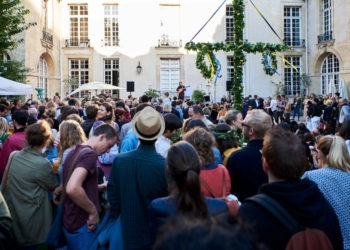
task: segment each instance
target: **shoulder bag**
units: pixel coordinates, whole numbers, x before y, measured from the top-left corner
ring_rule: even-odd
[[[230,215],[235,216],[236,216],[239,208],[239,203],[235,200],[228,200],[226,194],[226,184],[224,167],[219,165],[220,168],[221,166],[222,172],[222,197],[216,197],[213,191],[207,183],[200,177],[200,181],[203,185],[209,192],[213,198],[217,198],[225,201],[228,207]]]
[[[7,182],[9,174],[13,159],[14,159],[15,155],[19,152],[21,151],[13,151],[10,155],[9,159],[5,168],[5,175],[3,177],[1,191],[3,195],[6,189]]]
[[[65,181],[62,188],[62,193],[60,198],[59,205],[57,205],[56,214],[55,218],[46,237],[45,242],[48,247],[54,249],[60,248],[66,246],[66,238],[63,229],[63,201],[65,200],[66,194],[66,187],[69,180],[73,172],[74,168],[75,165],[78,158],[84,151],[88,150],[88,148],[84,148],[77,152],[73,160],[71,165],[70,165],[66,180]]]

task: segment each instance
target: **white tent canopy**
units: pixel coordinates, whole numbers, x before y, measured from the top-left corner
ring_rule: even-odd
[[[344,79],[341,79],[340,81],[339,88],[340,96],[343,98],[348,98],[348,94],[346,85]]]
[[[117,90],[124,89],[126,88],[119,87],[112,85],[99,82],[95,81],[96,82],[91,82],[86,84],[82,84],[79,88],[75,89],[74,91],[67,95],[69,96],[82,91],[89,90]]]
[[[1,77],[0,78],[0,95],[22,95],[33,94],[33,89],[31,85],[20,83]]]

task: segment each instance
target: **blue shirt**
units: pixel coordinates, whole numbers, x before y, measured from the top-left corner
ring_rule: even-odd
[[[343,243],[344,249],[350,249],[350,196],[348,191],[350,186],[350,173],[337,169],[331,167],[327,167],[316,170],[310,171],[305,172],[302,178],[307,178],[315,182],[318,186],[320,190],[333,208],[336,215],[337,215],[339,221],[342,237],[343,235]]]
[[[139,143],[139,141],[135,134],[134,133],[132,129],[130,129],[123,139],[121,147],[120,153],[127,152],[136,149]]]

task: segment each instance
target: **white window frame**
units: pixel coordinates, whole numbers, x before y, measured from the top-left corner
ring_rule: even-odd
[[[339,75],[340,67],[340,66],[338,58],[333,54],[331,54],[325,58],[322,63],[321,68],[321,91],[323,95],[328,94],[329,90],[329,84],[332,79],[335,87],[335,91],[339,91],[340,73]]]
[[[227,43],[235,41],[234,40],[234,34],[233,19],[232,15],[233,11],[233,6],[231,5],[226,5],[225,14],[226,12],[225,30],[225,40]]]
[[[88,5],[69,5],[69,17],[70,25],[69,23],[70,28],[69,30],[70,46],[87,46],[89,41],[89,28],[88,19],[89,21],[88,14]],[[76,26],[72,25],[76,23]]]
[[[180,62],[181,64],[180,58],[161,58],[160,61],[160,88],[162,92],[168,92],[172,95],[176,95],[176,89],[178,86],[180,81],[181,73],[180,66],[181,68]],[[162,76],[163,76],[166,75],[168,79],[168,83],[164,84]]]
[[[74,78],[78,81],[74,84],[69,85],[69,93],[70,93],[79,87],[83,84],[85,84],[89,82],[89,60],[87,59],[69,59],[69,76],[70,78]],[[80,92],[75,94],[74,97],[78,98],[82,98],[88,95],[88,91],[82,91]]]
[[[233,62],[234,58],[233,56],[227,56],[226,71],[226,75],[227,81],[232,81],[233,83],[234,79],[234,66]]]
[[[303,45],[301,39],[301,8],[299,7],[291,7],[285,6],[284,9],[284,41],[287,45],[292,46],[301,46]]]
[[[4,51],[0,53],[0,60],[5,62],[11,60],[11,59],[7,52]]]
[[[104,46],[118,46],[119,44],[119,28],[118,9],[118,5],[105,5],[103,6],[104,10]]]
[[[295,96],[296,93],[301,93],[302,88],[301,84],[300,77],[299,77],[302,71],[302,57],[300,56],[285,56],[285,59],[293,65],[294,67],[292,67],[289,65],[284,68],[284,74],[285,94],[288,96]],[[293,68],[295,67],[299,71],[297,71]]]
[[[37,65],[38,79],[38,88],[42,88],[43,90],[43,95],[44,97],[48,97],[48,66],[46,61],[44,57],[42,56],[41,56]]]
[[[326,35],[330,35],[330,33],[332,30],[332,0],[324,0],[323,3],[323,33]]]
[[[103,65],[104,79],[104,83],[109,84],[115,86],[119,86],[120,82],[119,81],[119,59],[117,58],[109,59],[109,58],[103,60]],[[118,72],[117,82],[117,85],[113,85],[113,72],[116,71]],[[119,98],[120,94],[119,96],[119,90],[113,90],[112,93],[118,95]]]

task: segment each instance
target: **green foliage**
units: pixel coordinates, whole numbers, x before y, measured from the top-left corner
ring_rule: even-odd
[[[256,54],[261,52],[264,59],[264,54],[269,53],[273,54],[276,52],[280,52],[289,50],[288,46],[284,44],[274,44],[258,42],[254,44],[243,41],[244,19],[244,0],[232,0],[233,11],[233,19],[234,41],[233,43],[226,43],[222,42],[214,43],[197,43],[192,42],[186,44],[185,49],[192,51],[197,51],[196,66],[200,71],[203,77],[207,79],[210,79],[212,75],[211,67],[213,67],[215,72],[218,70],[218,65],[215,61],[215,56],[214,52],[222,51],[229,52],[233,52],[234,77],[233,82],[232,91],[234,94],[234,109],[242,110],[243,106],[242,104],[243,100],[243,66],[246,60],[243,52]],[[271,66],[277,70],[277,62],[276,57],[274,54],[271,58]],[[205,62],[206,55],[209,56],[211,60],[212,66],[207,66]]]
[[[37,24],[34,22],[26,23],[25,19],[25,15],[27,15],[30,13],[29,10],[25,9],[22,4],[22,0],[2,0],[0,3],[0,52],[7,50],[12,50],[16,48],[18,44],[23,42],[24,40],[23,38],[19,38],[17,35],[28,29],[28,28]]]
[[[200,90],[194,90],[192,94],[192,99],[197,101],[204,102],[204,97],[206,94],[204,91]]]
[[[176,134],[171,138],[171,142],[172,144],[176,142],[178,139],[179,138],[181,137],[182,133],[182,128],[178,129]]]
[[[3,61],[0,60],[0,76],[14,81],[19,82],[25,83],[26,81],[26,77],[27,73],[31,70],[29,68],[25,68],[24,63],[25,62],[13,60]]]
[[[157,90],[153,89],[149,89],[143,93],[149,97],[155,98],[159,97],[158,92]]]

